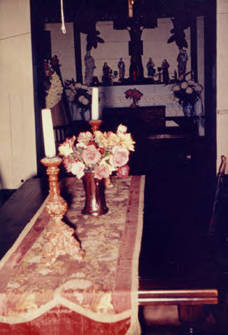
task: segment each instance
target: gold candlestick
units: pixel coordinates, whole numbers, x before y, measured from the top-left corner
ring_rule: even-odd
[[[84,258],[85,252],[81,248],[80,244],[74,236],[74,230],[65,224],[62,220],[63,217],[67,211],[68,206],[67,203],[60,194],[60,190],[58,178],[59,170],[59,166],[63,160],[59,157],[55,157],[51,158],[44,157],[40,162],[47,168],[46,172],[49,178],[49,196],[46,204],[46,208],[51,218],[51,221],[46,230],[45,235],[47,242],[43,250],[43,255],[45,258],[46,262],[50,264],[54,263],[58,256],[62,255],[66,253],[72,256],[76,260],[80,261]]]
[[[53,217],[54,221],[61,221],[67,210],[68,206],[66,201],[61,197],[58,179],[59,170],[59,166],[63,160],[59,157],[48,158],[46,157],[41,160],[41,163],[47,168],[46,172],[49,178],[49,197],[46,206],[48,212],[52,219]]]

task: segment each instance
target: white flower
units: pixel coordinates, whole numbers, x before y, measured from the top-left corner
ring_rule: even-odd
[[[187,81],[183,81],[181,84],[181,88],[184,89],[186,89],[188,86],[188,82]]]
[[[73,154],[73,150],[69,143],[64,142],[64,143],[60,145],[58,149],[60,154],[60,155],[65,156],[69,156],[72,152]]]
[[[72,165],[71,172],[76,175],[79,180],[84,174],[84,170],[85,166],[82,162],[78,161],[79,162],[74,162]]]
[[[192,94],[193,93],[193,89],[191,87],[187,87],[186,92],[188,94]]]
[[[85,105],[86,105],[90,102],[89,101],[87,98],[83,97],[82,103]]]
[[[202,86],[198,84],[198,85],[195,86],[195,91],[197,92],[201,92],[202,90]]]
[[[117,133],[126,133],[127,131],[127,127],[121,124],[120,124],[117,129]]]
[[[194,86],[196,84],[194,80],[189,80],[188,83],[188,85]]]
[[[51,77],[50,82],[51,84],[46,97],[46,106],[47,108],[51,108],[55,106],[61,99],[63,91],[62,83],[61,82],[59,77],[56,72],[54,72]]]
[[[175,92],[180,91],[180,86],[179,85],[175,85],[173,88],[174,93]]]

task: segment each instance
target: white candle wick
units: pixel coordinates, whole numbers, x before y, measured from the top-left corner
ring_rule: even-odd
[[[42,124],[43,132],[44,146],[45,156],[49,158],[54,157],[56,156],[56,152],[55,141],[53,125],[51,111],[50,109],[42,109]]]

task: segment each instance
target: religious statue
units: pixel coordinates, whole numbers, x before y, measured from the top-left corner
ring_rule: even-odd
[[[92,84],[93,78],[93,74],[95,67],[96,69],[94,58],[91,56],[90,51],[87,51],[85,57],[84,56],[85,66],[85,83],[88,87],[89,86]]]
[[[151,57],[150,57],[146,65],[148,73],[148,77],[153,77],[155,73],[154,65],[155,67],[155,65]]]
[[[119,79],[121,82],[124,78],[125,74],[125,64],[122,57],[121,57],[118,63],[119,73]]]
[[[109,66],[107,62],[105,62],[103,66],[103,74],[102,79],[103,83],[107,84],[111,84],[112,80],[112,70]]]
[[[163,82],[167,85],[169,82],[169,74],[168,67],[169,69],[169,64],[167,60],[168,59],[164,59],[161,66],[162,70],[163,78]]]
[[[186,72],[186,67],[188,59],[187,51],[185,49],[181,48],[179,51],[178,58],[177,56],[178,68],[178,76],[181,81],[183,79]]]

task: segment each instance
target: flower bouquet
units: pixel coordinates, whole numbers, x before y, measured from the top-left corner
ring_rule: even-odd
[[[46,59],[44,62],[44,75],[45,73],[44,85],[46,92],[45,101],[47,109],[48,108],[52,108],[56,105],[58,104],[62,97],[63,89],[63,87],[61,79],[59,75],[54,68],[53,65],[52,60],[53,62],[54,57],[51,59]]]
[[[80,179],[87,172],[93,172],[95,178],[99,179],[108,178],[115,170],[120,178],[128,175],[129,171],[128,163],[130,151],[134,151],[134,142],[130,133],[127,133],[127,128],[123,125],[119,125],[116,133],[110,131],[104,133],[98,130],[93,133],[89,131],[83,132],[80,133],[77,138],[74,136],[65,140],[58,148],[60,156],[63,156],[63,162],[67,172],[70,172]]]
[[[176,100],[179,103],[184,107],[188,105],[189,105],[193,106],[195,103],[200,97],[203,87],[199,84],[192,80],[184,80],[180,82],[175,84],[172,88],[173,93]]]
[[[63,164],[67,171],[73,174],[78,178],[83,180],[86,196],[85,206],[82,212],[84,214],[100,215],[106,213],[107,209],[104,196],[104,186],[102,182],[107,178],[115,171],[119,177],[127,177],[129,174],[129,168],[128,164],[130,151],[134,151],[134,142],[130,133],[127,133],[127,128],[123,125],[119,125],[116,133],[110,131],[104,133],[98,130],[93,133],[89,131],[79,133],[77,138],[74,136],[65,140],[59,147],[59,153],[63,158]]]
[[[77,107],[81,108],[81,114],[83,121],[85,118],[84,113],[90,108],[91,104],[91,93],[88,86],[75,82],[73,78],[72,80],[66,80],[64,86],[64,90],[65,88],[66,95],[69,101],[75,103]]]
[[[133,99],[133,102],[130,107],[136,107],[138,102],[141,98],[143,95],[143,93],[142,93],[138,90],[134,88],[135,89],[127,89],[129,90],[125,91],[125,95],[126,99],[131,98],[129,99]]]

